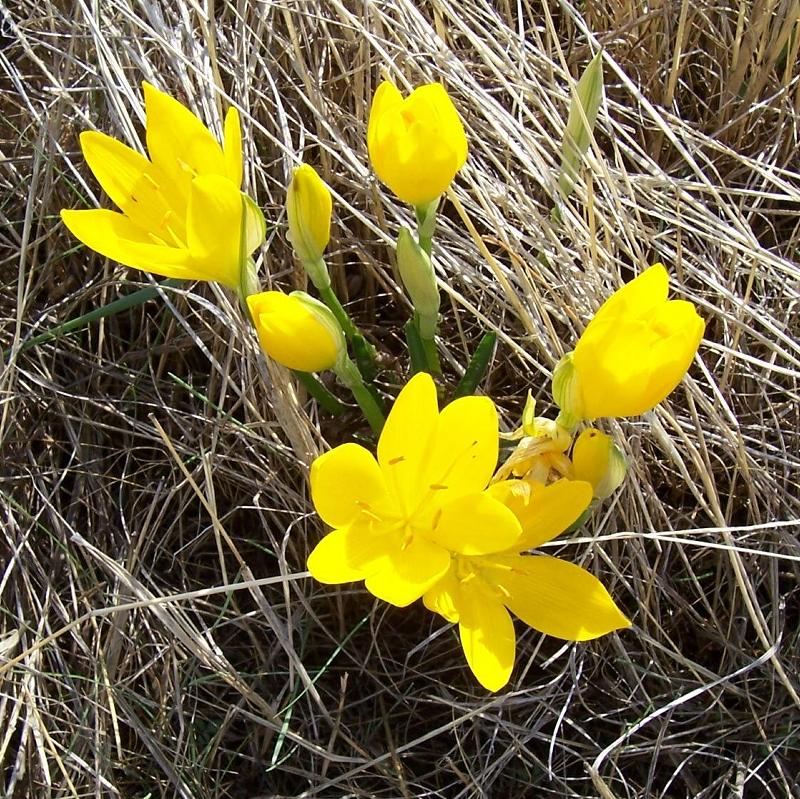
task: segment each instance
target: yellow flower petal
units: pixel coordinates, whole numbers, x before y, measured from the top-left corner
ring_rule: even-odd
[[[426,480],[431,484],[447,487],[447,497],[482,490],[487,486],[497,464],[499,442],[497,413],[494,403],[487,397],[468,396],[451,402],[441,413],[429,455],[430,461],[426,471]]]
[[[73,235],[92,249],[104,256],[124,265],[168,277],[183,279],[192,279],[191,260],[187,249],[168,247],[155,243],[153,238],[123,215],[109,210],[97,209],[93,210],[61,210],[61,218]]]
[[[377,449],[378,461],[386,478],[387,484],[397,497],[404,510],[410,512],[418,506],[425,474],[425,466],[438,418],[438,405],[435,385],[429,374],[421,373],[412,378],[399,394],[389,414],[379,440]]]
[[[332,527],[344,527],[366,513],[380,515],[389,501],[384,477],[373,455],[363,447],[353,443],[346,443],[316,458],[311,467],[310,476],[312,500],[319,516]]]
[[[438,508],[435,513],[438,520],[428,537],[445,549],[465,555],[482,555],[506,550],[520,538],[521,528],[515,516],[509,509],[485,492],[459,496]]]
[[[340,328],[336,327],[312,308],[310,303],[303,302],[297,296],[287,295],[277,291],[268,291],[248,296],[247,301],[262,348],[267,355],[288,368],[306,372],[322,371],[334,367],[344,346],[343,335]]]
[[[228,178],[237,188],[241,187],[243,172],[242,136],[239,113],[236,108],[232,107],[227,111],[224,123],[223,136],[223,153],[225,165],[225,173]]]
[[[497,691],[507,684],[513,668],[515,656],[515,634],[513,622],[504,606],[490,593],[475,588],[461,591],[458,605],[460,613],[459,628],[461,643],[469,665],[479,682],[489,691]]]
[[[495,581],[508,593],[504,600],[507,607],[528,625],[539,631],[564,640],[582,641],[596,638],[612,631],[630,626],[630,622],[618,608],[600,581],[584,569],[568,562],[545,556],[516,556],[507,558],[504,563],[512,568],[499,569],[494,572]]]
[[[371,154],[378,144],[378,128],[380,121],[390,109],[398,107],[402,104],[403,98],[401,93],[394,84],[389,81],[383,81],[375,91],[369,117],[367,136],[368,148]]]
[[[328,584],[336,584],[361,580],[380,568],[385,564],[388,550],[397,548],[397,534],[390,531],[375,529],[370,522],[360,522],[353,525],[333,531],[321,540],[309,556],[307,566],[313,577],[320,582]]]
[[[192,181],[191,185],[187,221],[187,241],[190,252],[198,268],[198,274],[204,274],[206,279],[218,281],[235,289],[239,285],[240,267],[240,246],[241,222],[243,205],[241,192],[227,178],[217,175],[203,175]]]
[[[144,156],[111,137],[99,132],[87,131],[80,135],[81,147],[87,163],[106,194],[134,223],[158,236],[166,246],[179,246],[185,241],[185,225],[180,202],[170,195],[168,178],[149,162]]]
[[[601,306],[586,328],[585,333],[591,337],[593,327],[598,326],[609,318],[618,318],[628,314],[641,318],[647,318],[654,310],[667,301],[669,277],[666,269],[663,264],[659,263],[650,267],[611,295]]]
[[[466,161],[468,152],[467,140],[461,120],[452,101],[443,85],[436,83],[422,85],[412,92],[407,99],[405,111],[414,118],[429,121],[429,126],[435,130],[437,136],[447,143],[455,163],[455,170],[460,169]]]
[[[553,539],[569,528],[588,507],[592,499],[592,486],[589,482],[563,479],[545,487],[532,481],[511,480],[493,484],[488,490],[493,497],[507,506],[519,521],[522,531],[520,537],[512,543],[515,552],[534,548]]]
[[[423,603],[427,609],[440,615],[449,622],[456,623],[459,619],[458,603],[459,591],[459,581],[456,576],[455,570],[451,567],[439,581],[423,595]]]
[[[185,198],[189,196],[190,185],[195,177],[203,175],[213,175],[224,176],[228,174],[222,149],[216,139],[198,118],[187,108],[175,99],[144,81],[143,86],[145,100],[147,149],[151,160],[171,181],[179,195]]]
[[[384,567],[379,571],[367,577],[365,585],[370,592],[380,599],[399,607],[405,607],[418,599],[446,573],[450,566],[450,556],[447,551],[417,535],[411,541],[405,548],[398,548],[389,554]]]
[[[611,437],[594,428],[586,428],[575,441],[572,454],[573,473],[576,479],[589,482],[593,488],[593,495],[602,500],[608,497],[617,489],[624,479],[626,472],[626,463],[624,457],[614,444]]]

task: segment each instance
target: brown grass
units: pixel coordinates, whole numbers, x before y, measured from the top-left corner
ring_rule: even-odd
[[[792,797],[800,771],[798,648],[800,373],[799,3],[793,0],[730,4],[602,2],[586,4],[433,0],[429,2],[159,2],[20,0],[1,11],[2,126],[0,439],[2,443],[0,578],[0,794],[9,797],[524,797]],[[205,284],[163,290],[157,299],[34,347],[31,338],[153,281],[77,247],[56,217],[60,208],[106,204],[78,153],[77,132],[90,126],[142,145],[140,81],[145,78],[180,97],[213,126],[231,101],[244,112],[248,182],[271,226],[260,259],[262,280],[285,287],[302,284],[286,241],[282,206],[289,169],[301,157],[318,167],[336,194],[332,270],[361,325],[389,354],[402,355],[398,329],[407,312],[392,273],[390,240],[409,215],[370,175],[364,139],[369,99],[383,73],[405,86],[444,80],[465,120],[472,150],[440,225],[435,250],[447,321],[439,352],[455,376],[484,328],[496,329],[502,341],[487,386],[514,427],[529,386],[547,410],[550,371],[604,297],[643,266],[662,259],[672,271],[674,292],[695,301],[709,324],[691,374],[669,400],[643,419],[608,423],[634,464],[622,491],[556,552],[595,571],[635,622],[634,629],[588,644],[563,644],[521,627],[516,670],[507,691],[491,697],[468,674],[454,631],[417,606],[404,611],[374,602],[360,586],[323,587],[304,576],[305,556],[324,531],[308,500],[304,468],[318,451],[347,435],[297,392],[281,369],[263,364],[231,298]],[[607,95],[587,169],[556,225],[550,217],[571,83],[599,43],[604,46]],[[392,392],[402,362],[388,362],[380,380]]]

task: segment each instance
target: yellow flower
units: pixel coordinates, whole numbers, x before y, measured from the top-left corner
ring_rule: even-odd
[[[604,499],[610,496],[622,483],[626,474],[627,466],[624,456],[614,443],[611,437],[594,428],[588,428],[582,432],[575,442],[572,453],[573,477],[588,482],[592,485],[594,498]]]
[[[251,199],[240,191],[242,176],[241,134],[238,111],[229,108],[224,125],[224,145],[220,145],[199,119],[177,101],[144,82],[148,158],[101,132],[87,131],[79,136],[85,159],[101,186],[123,213],[103,209],[85,210],[62,210],[61,217],[72,234],[95,251],[122,264],[172,278],[217,281],[237,289],[242,261],[264,240],[265,228],[263,217]]]
[[[582,567],[551,557],[524,555],[518,553],[541,545],[554,538],[570,526],[590,504],[592,494],[591,487],[587,482],[561,480],[546,487],[529,481],[510,480],[490,486],[489,493],[508,507],[519,520],[522,534],[501,552],[479,556],[454,555],[449,571],[422,597],[426,607],[459,626],[460,639],[468,664],[481,684],[491,692],[501,689],[509,681],[515,658],[515,629],[509,610],[536,630],[564,640],[585,641],[631,625],[599,581]]]
[[[375,596],[397,606],[406,606],[420,597],[448,571],[453,551],[465,555],[482,555],[507,548],[520,535],[520,526],[513,512],[485,491],[498,457],[498,422],[496,408],[489,398],[469,396],[452,402],[439,413],[435,385],[429,374],[417,374],[400,393],[385,424],[377,449],[377,458],[358,444],[346,443],[317,458],[311,468],[311,493],[318,515],[335,530],[326,535],[309,556],[308,569],[318,581],[331,584],[365,580],[366,588]]]
[[[370,159],[377,175],[401,200],[417,207],[426,206],[441,195],[449,186],[455,175],[464,164],[467,156],[467,142],[463,127],[455,108],[442,84],[428,84],[417,88],[405,99],[391,82],[385,81],[378,87],[373,100],[368,126],[368,147]]]
[[[304,262],[316,263],[322,258],[323,253],[329,242],[332,207],[331,193],[327,186],[312,167],[305,163],[294,169],[293,176],[288,189],[286,205],[290,241],[299,259]]]
[[[663,264],[655,264],[612,295],[602,306],[586,328],[573,353],[567,355],[558,365],[553,380],[554,398],[565,415],[574,423],[584,419],[637,416],[651,409],[665,398],[678,384],[688,369],[700,343],[705,326],[692,303],[684,300],[668,300],[668,274]]]
[[[316,372],[334,368],[346,352],[346,347],[343,333],[334,316],[326,306],[303,292],[294,292],[288,295],[278,291],[268,291],[248,296],[247,302],[262,348],[267,355],[288,368],[306,372]]]

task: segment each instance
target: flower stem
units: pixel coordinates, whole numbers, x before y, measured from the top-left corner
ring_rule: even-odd
[[[432,375],[437,376],[441,376],[442,372],[441,365],[436,345],[434,336],[426,337],[422,334],[422,328],[420,324],[419,316],[416,312],[412,321],[418,331],[424,354],[427,368],[425,369]]]
[[[432,249],[432,243],[436,222],[436,213],[440,197],[438,197],[426,206],[418,206],[415,208],[418,227],[418,243],[430,258]]]
[[[493,332],[487,332],[481,339],[475,350],[462,378],[455,389],[454,398],[458,398],[474,394],[477,387],[483,378],[494,353],[497,340],[497,335]]]
[[[379,436],[385,422],[384,414],[376,398],[365,385],[360,371],[354,362],[346,357],[335,368],[337,376],[344,385],[350,390],[374,433]]]
[[[345,407],[313,374],[296,370],[292,370],[300,383],[306,390],[324,409],[334,416],[340,415],[344,412]]]
[[[404,330],[411,363],[412,374],[427,371],[427,358],[426,351],[414,318],[407,320],[404,326]]]
[[[353,348],[353,353],[360,372],[365,379],[370,380],[375,376],[377,369],[375,362],[376,354],[375,349],[365,338],[355,325],[328,282],[327,285],[323,284],[316,286],[323,301],[333,313]]]

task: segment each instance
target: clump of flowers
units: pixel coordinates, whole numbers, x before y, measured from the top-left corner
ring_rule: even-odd
[[[553,373],[552,391],[558,417],[539,416],[529,390],[519,428],[501,435],[497,408],[491,398],[475,395],[492,358],[494,335],[485,334],[455,387],[448,386],[437,354],[440,298],[433,242],[439,203],[468,158],[467,138],[457,109],[441,84],[427,84],[404,96],[391,82],[382,82],[373,99],[367,131],[367,149],[376,175],[400,200],[414,207],[416,229],[400,228],[396,246],[398,272],[413,312],[404,328],[412,374],[385,416],[386,392],[380,387],[404,381],[405,373],[396,371],[380,385],[374,379],[382,367],[375,344],[359,330],[334,292],[324,256],[331,240],[332,192],[310,164],[297,165],[287,187],[288,238],[316,294],[261,289],[252,255],[264,241],[265,223],[255,201],[241,189],[243,169],[239,117],[234,108],[227,112],[222,143],[184,106],[145,82],[147,157],[98,131],[80,135],[87,164],[119,210],[62,210],[64,224],[87,246],[120,263],[173,278],[216,281],[236,291],[263,353],[292,372],[326,412],[341,416],[346,407],[315,375],[330,370],[350,392],[377,442],[374,450],[351,441],[316,457],[310,468],[311,497],[318,516],[329,527],[307,559],[311,575],[325,585],[359,582],[378,599],[403,608],[421,599],[425,607],[455,625],[468,665],[483,687],[497,692],[511,679],[516,647],[514,616],[539,632],[569,641],[589,641],[632,624],[597,577],[575,564],[534,551],[579,525],[624,483],[627,465],[623,449],[602,429],[586,424],[602,418],[638,416],[652,409],[676,388],[692,362],[705,328],[692,302],[668,298],[668,272],[661,263],[649,267],[606,300]],[[598,54],[580,82],[569,118],[556,194],[562,202],[571,192],[602,101],[602,60]],[[500,439],[514,446],[500,458]]]

